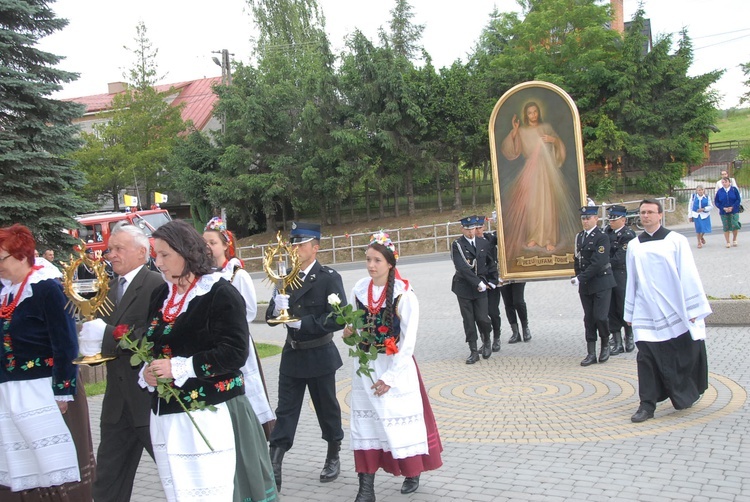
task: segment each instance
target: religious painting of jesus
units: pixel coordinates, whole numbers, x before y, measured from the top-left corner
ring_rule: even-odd
[[[578,207],[585,204],[586,193],[580,120],[575,103],[564,90],[548,82],[532,81],[520,84],[507,91],[496,104],[490,119],[489,128],[493,178],[497,215],[499,272],[503,279],[540,279],[573,276],[574,238],[581,229]]]

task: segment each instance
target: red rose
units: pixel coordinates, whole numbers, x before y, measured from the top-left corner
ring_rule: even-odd
[[[124,324],[121,324],[116,326],[113,332],[113,338],[117,341],[119,342],[122,338],[125,335],[130,332],[130,328],[129,326]]]
[[[384,343],[386,351],[386,355],[392,355],[397,354],[399,350],[397,346],[394,338],[387,338]]]
[[[387,326],[381,326],[379,327],[378,328],[378,332],[384,335],[388,333],[389,329]]]

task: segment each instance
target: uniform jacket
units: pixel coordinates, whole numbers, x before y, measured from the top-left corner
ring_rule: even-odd
[[[586,231],[581,231],[576,237],[575,273],[579,281],[579,294],[593,294],[616,286],[610,263],[610,238],[597,226],[586,236]]]
[[[120,349],[113,337],[112,333],[117,325],[124,324],[133,327],[132,339],[141,339],[149,324],[149,301],[155,289],[165,283],[160,273],[152,272],[144,265],[133,278],[123,296],[110,315],[101,317],[107,323],[102,345],[102,355],[116,355],[117,359],[107,362],[107,385],[102,405],[101,422],[116,424],[126,407],[131,415],[133,425],[137,427],[149,425],[151,399],[147,390],[138,386],[138,375],[141,365],[134,367],[130,365],[131,351]],[[108,297],[115,304],[118,285],[117,279],[110,281]]]
[[[607,226],[606,233],[610,240],[610,262],[618,288],[625,289],[627,275],[626,270],[626,256],[628,243],[637,236],[634,231],[626,225],[616,231]]]
[[[492,256],[490,243],[482,237],[475,237],[476,252],[468,240],[462,236],[453,242],[451,249],[451,256],[455,269],[451,289],[458,297],[470,299],[480,298],[485,292],[478,292],[479,283],[488,283],[492,278],[493,266],[496,274],[497,268]]]
[[[177,317],[170,329],[159,313],[170,290],[166,283],[154,290],[150,305],[151,322],[145,337],[154,344],[152,352],[155,357],[191,357],[196,377],[191,377],[180,387],[183,398],[195,395],[207,404],[217,404],[245,394],[244,380],[241,368],[246,362],[249,351],[249,332],[245,314],[245,302],[240,293],[226,280],[222,278],[213,284],[208,292],[191,299],[185,311]],[[173,399],[167,403],[154,392],[152,399],[152,411],[161,415],[182,412],[180,405]]]
[[[328,296],[336,293],[341,301],[341,307],[346,305],[347,301],[340,275],[334,270],[316,261],[299,288],[285,291],[289,296],[289,314],[301,320],[300,329],[287,328],[287,340],[283,348],[280,366],[280,373],[295,378],[312,378],[335,372],[343,363],[333,340],[322,346],[306,349],[293,349],[289,341],[290,338],[298,342],[312,341],[344,328],[330,314],[334,311],[328,302]],[[275,304],[272,298],[266,312],[266,320],[274,317]]]
[[[498,254],[497,245],[498,241],[497,237],[496,232],[483,232],[483,238],[488,241],[490,248],[490,255],[492,259],[493,263],[489,276],[488,275],[489,282],[497,286],[499,282],[499,271]]]
[[[56,279],[46,279],[30,284],[32,295],[19,301],[12,315],[9,325],[5,330],[5,320],[0,320],[0,331],[3,335],[3,350],[0,365],[0,383],[9,381],[28,380],[51,377],[54,395],[75,395],[77,382],[77,367],[71,363],[78,355],[78,343],[74,319],[66,309],[67,299],[63,293],[61,284]]]

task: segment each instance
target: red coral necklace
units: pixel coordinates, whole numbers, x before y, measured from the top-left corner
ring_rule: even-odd
[[[387,286],[383,288],[380,297],[375,301],[373,301],[373,292],[374,284],[372,279],[368,287],[368,305],[367,307],[370,314],[374,315],[379,312],[385,302]]]
[[[162,310],[162,319],[168,323],[172,323],[177,318],[183,307],[189,293],[195,286],[199,278],[195,278],[191,283],[179,303],[175,304],[175,300],[177,293],[177,286],[174,287],[166,305]]]
[[[10,304],[7,303],[8,295],[5,296],[2,307],[0,307],[0,318],[6,319],[10,320],[15,309],[18,303],[22,293],[31,275],[34,271],[34,268],[32,268],[27,275],[21,284],[13,300]]]

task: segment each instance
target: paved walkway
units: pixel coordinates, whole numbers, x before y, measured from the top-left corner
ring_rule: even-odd
[[[376,477],[377,500],[450,501],[535,501],[681,501],[750,500],[750,409],[746,392],[750,385],[750,328],[709,327],[707,343],[709,362],[709,389],[693,408],[676,412],[668,402],[658,405],[655,419],[633,425],[629,418],[638,406],[635,352],[614,357],[607,363],[584,368],[578,366],[585,353],[581,309],[576,289],[564,280],[529,283],[526,289],[533,340],[509,346],[509,329],[504,329],[502,351],[470,367],[463,362],[467,355],[457,303],[449,288],[453,267],[446,254],[403,258],[398,270],[413,284],[421,303],[420,337],[415,354],[429,392],[444,446],[442,469],[423,474],[418,492],[407,497],[399,493],[401,481],[381,472]],[[357,479],[348,443],[348,404],[352,369],[342,342],[338,343],[346,364],[338,373],[338,388],[345,419],[345,437],[342,453],[342,475],[334,483],[322,484],[317,480],[327,449],[310,406],[304,406],[294,448],[285,456],[282,501],[353,501],[357,490]],[[750,297],[750,233],[740,233],[740,247],[725,250],[717,216],[706,247],[693,250],[707,293],[718,298],[740,293]],[[133,501],[164,501],[154,463],[145,455],[139,470]],[[251,332],[258,342],[283,343],[283,329],[254,323]],[[279,356],[263,359],[272,402],[275,406]],[[338,267],[348,291],[364,273],[362,263]],[[98,444],[98,419],[102,398],[90,398],[93,432]],[[254,276],[259,299],[270,297],[270,289],[258,274]],[[694,234],[682,229],[694,245]]]

